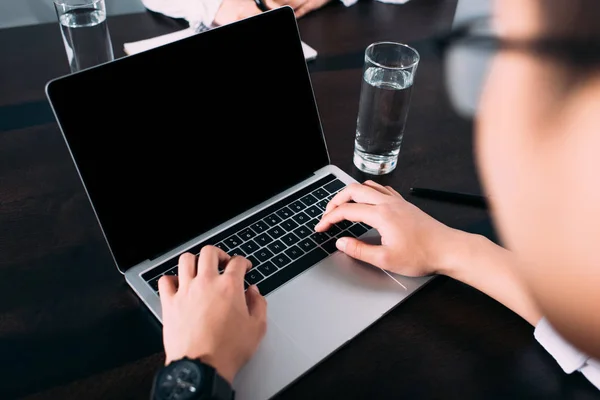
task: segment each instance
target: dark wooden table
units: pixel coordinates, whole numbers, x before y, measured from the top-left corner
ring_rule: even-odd
[[[50,79],[69,72],[57,23],[0,30],[0,399],[147,399],[153,375],[163,361],[160,329],[115,268],[44,95],[44,85]],[[451,279],[439,277],[277,397],[281,399],[484,398],[600,399],[600,393],[579,375],[565,376],[551,357],[534,341],[532,327],[507,309],[477,291]],[[446,98],[440,62],[420,42],[437,31],[450,28],[457,1],[443,0],[415,0],[402,7],[365,1],[348,9],[336,3],[298,21],[303,39],[319,51],[319,58],[309,65],[332,161],[361,180],[366,178],[353,167],[351,159],[359,93],[363,50],[372,41],[391,40],[415,43],[422,55],[406,135],[397,171],[379,180],[406,194],[411,185],[424,185],[456,190],[479,191],[479,185],[472,155],[471,123],[455,115]],[[182,22],[147,13],[109,18],[109,25],[117,55],[123,57],[122,44],[182,29]],[[486,212],[467,207],[410,199],[435,217],[452,226],[493,235]]]

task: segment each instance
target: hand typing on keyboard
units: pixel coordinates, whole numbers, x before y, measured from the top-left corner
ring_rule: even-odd
[[[385,187],[372,181],[367,181],[362,184],[350,184],[333,197],[327,206],[322,218],[315,227],[316,232],[324,232],[329,230],[331,226],[345,220],[364,223],[376,229],[381,236],[381,245],[370,244],[350,236],[338,238],[335,244],[338,249],[353,257],[394,273],[409,276],[423,276],[444,271],[445,267],[443,259],[452,252],[452,247],[462,239],[461,233],[437,221],[406,200],[391,187]]]
[[[251,286],[244,292],[244,277],[251,264],[247,259],[241,256],[232,257],[219,248],[212,246],[204,246],[198,256],[186,252],[179,257],[178,276],[163,275],[158,282],[162,309],[163,329],[163,338],[166,356],[166,364],[184,357],[199,359],[215,368],[220,375],[231,383],[239,369],[246,363],[256,350],[266,330],[266,301],[255,286]],[[219,273],[219,267],[224,269],[223,273]]]

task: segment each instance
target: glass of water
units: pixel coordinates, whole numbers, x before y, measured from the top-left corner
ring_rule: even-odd
[[[353,161],[358,169],[368,174],[377,175],[387,174],[396,168],[399,153],[403,138],[411,100],[411,94],[415,75],[420,59],[419,53],[414,49],[404,44],[392,42],[378,42],[370,45],[366,48],[355,141],[355,145]]]
[[[107,62],[114,61],[114,54],[106,19],[106,9],[105,0],[54,0],[54,5],[60,24],[61,32],[64,43],[71,72],[75,72]]]

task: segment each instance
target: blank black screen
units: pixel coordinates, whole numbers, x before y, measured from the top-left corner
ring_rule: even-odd
[[[202,33],[180,41],[50,82],[46,89],[67,143],[119,268],[124,270],[144,260],[155,257],[212,228],[298,182],[329,162],[320,123],[293,13],[287,6],[252,18]]]

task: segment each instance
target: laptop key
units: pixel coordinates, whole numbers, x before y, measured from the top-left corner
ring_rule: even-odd
[[[300,257],[300,256],[305,253],[296,245],[293,245],[285,251],[285,254],[293,260],[294,260]]]
[[[286,247],[280,240],[276,240],[273,242],[266,246],[273,254],[277,254],[284,250]]]
[[[235,234],[224,240],[224,243],[231,249],[235,248],[240,245],[243,241],[238,237]]]
[[[268,261],[258,267],[258,270],[266,277],[267,277],[277,271],[277,268],[272,262]]]
[[[324,189],[333,194],[341,189],[346,185],[338,179],[335,179],[335,180],[329,183],[324,186]]]
[[[298,243],[298,246],[304,250],[306,252],[310,251],[311,250],[317,246],[317,244],[309,238],[305,238]]]
[[[263,248],[255,253],[254,254],[259,261],[264,262],[271,258],[274,254],[267,248]]]
[[[329,202],[329,200],[322,200],[317,203],[317,206],[320,208],[324,211],[325,210],[327,205]]]
[[[309,221],[310,219],[310,218],[307,214],[303,212],[300,212],[298,213],[292,217],[294,221],[301,225]]]
[[[366,232],[367,232],[367,229],[361,225],[359,224],[355,224],[351,226],[348,230],[357,237],[359,237]]]
[[[283,221],[293,215],[293,211],[291,210],[287,207],[283,207],[283,208],[277,211],[276,213]]]
[[[249,285],[253,285],[261,281],[264,277],[257,269],[254,269],[245,274],[245,280]]]
[[[312,192],[312,195],[316,197],[318,199],[324,199],[328,197],[329,196],[329,192],[328,192],[322,188],[319,188]]]
[[[349,228],[353,223],[351,221],[345,220],[339,221],[336,225],[342,229],[342,230],[345,229]]]
[[[355,237],[351,232],[347,230],[343,230],[343,231],[336,235],[337,238],[346,237]]]
[[[292,232],[301,239],[305,238],[311,234],[313,232],[306,226],[301,226],[299,227]]]
[[[228,252],[229,255],[233,257],[234,256],[246,256],[246,253],[239,247],[235,249]]]
[[[149,281],[148,283],[152,289],[156,292],[158,291],[158,281],[162,275],[161,275],[159,276],[158,276]]]
[[[272,242],[274,240],[268,234],[264,233],[259,235],[254,239],[261,247],[266,245]]]
[[[300,199],[306,206],[310,206],[316,203],[319,200],[315,197],[311,195],[313,194],[308,194],[306,195]]]
[[[221,249],[226,252],[230,249],[224,242],[220,242],[216,244],[215,243],[215,247],[217,247]]]
[[[318,244],[321,244],[327,241],[330,237],[330,236],[323,232],[315,232],[309,237]]]
[[[284,221],[279,225],[288,232],[298,227],[298,223],[291,219],[289,219]]]
[[[281,222],[281,218],[275,214],[272,214],[263,219],[264,223],[265,222],[270,226],[274,226]]]
[[[258,221],[251,226],[254,231],[258,233],[264,232],[270,227],[265,222],[261,221]]]
[[[335,225],[331,225],[330,227],[327,231],[328,234],[332,236],[336,235],[342,231],[342,229],[338,226],[334,224]]]
[[[252,268],[254,268],[258,267],[261,263],[255,256],[251,255],[247,257],[246,257],[251,263],[252,264]]]
[[[251,254],[260,248],[257,243],[251,240],[241,245],[240,247],[247,255]]]
[[[320,248],[315,248],[286,267],[278,271],[274,274],[265,279],[257,285],[262,295],[266,295],[303,272],[307,270],[328,256],[327,252]]]
[[[291,246],[298,242],[300,239],[294,234],[290,232],[281,238],[282,242],[288,245],[289,246]]]
[[[305,204],[298,200],[289,205],[288,207],[292,210],[296,212],[302,211],[306,206]]]
[[[317,224],[320,220],[320,218],[315,218],[305,223],[304,225],[310,229],[312,233],[313,231],[314,233],[314,229]]]
[[[249,227],[248,227],[239,232],[238,231],[238,236],[243,240],[249,240],[256,236],[256,232],[255,232]]]
[[[305,213],[309,215],[311,217],[316,218],[321,216],[323,212],[323,210],[318,207],[319,206],[313,205],[305,210]]]
[[[287,264],[291,262],[290,258],[283,253],[282,253],[269,260],[271,261],[280,269],[287,265]]]
[[[176,266],[166,272],[165,275],[178,276],[178,266]]]
[[[279,226],[275,226],[268,230],[267,233],[272,237],[276,239],[282,236],[287,232]]]
[[[321,245],[322,248],[330,254],[335,253],[333,252],[337,251],[336,243],[337,239],[336,238],[332,238]]]

